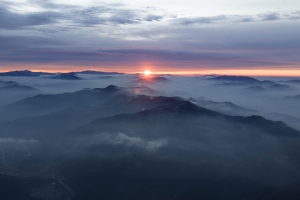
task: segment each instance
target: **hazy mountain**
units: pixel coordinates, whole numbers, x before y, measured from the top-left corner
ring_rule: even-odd
[[[300,139],[300,132],[292,128],[281,122],[277,122],[271,121],[259,116],[241,117],[233,117],[225,115],[199,107],[187,101],[173,99],[160,106],[134,114],[122,114],[107,118],[98,119],[87,125],[78,128],[68,133],[69,137],[67,137],[61,142],[69,147],[69,151],[86,151],[95,154],[97,153],[105,157],[125,155],[129,153],[154,153],[156,159],[163,159],[174,160],[186,163],[193,163],[207,175],[211,173],[212,177],[218,177],[218,173],[274,183],[287,183],[291,181],[299,180],[300,176],[295,177],[296,167],[299,163],[288,162],[283,165],[276,157],[292,159],[297,159],[298,153],[295,153],[300,146],[296,144]],[[267,165],[268,170],[259,166]],[[296,146],[289,146],[291,141]],[[293,167],[288,169],[286,165]],[[206,171],[210,167],[210,172]],[[253,162],[257,163],[248,165]],[[258,154],[253,152],[261,152]],[[198,176],[195,172],[194,176]]]
[[[300,118],[294,117],[286,114],[271,112],[272,113],[264,112],[259,112],[261,111],[247,109],[236,105],[230,102],[217,102],[206,100],[197,99],[197,100],[191,99],[193,100],[187,99],[193,102],[197,103],[197,105],[226,115],[235,116],[245,116],[243,117],[254,115],[259,115],[264,117],[270,120],[277,121],[282,121],[288,125],[298,130],[300,130]]]
[[[211,80],[221,81],[232,82],[247,82],[245,83],[254,82],[258,82],[258,80],[250,77],[244,76],[232,76],[222,75],[224,76],[219,76],[211,78],[208,79]]]
[[[41,91],[35,88],[24,85],[16,84],[11,84],[6,86],[0,87],[0,91],[2,92],[6,91],[7,92],[17,93],[15,92],[30,92],[41,93]]]
[[[241,123],[247,126],[254,126],[259,128],[263,130],[267,133],[273,135],[281,135],[283,134],[287,136],[300,137],[300,132],[288,127],[288,126],[281,122],[276,122],[270,121],[259,116],[243,117],[232,117],[225,115],[197,106],[189,101],[185,101],[180,99],[170,99],[165,104],[154,108],[150,110],[143,111],[135,114],[128,114],[118,115],[114,117],[103,119],[96,120],[90,124],[73,132],[76,133],[92,134],[99,131],[111,131],[116,132],[116,130],[123,132],[122,128],[122,124],[126,121],[127,126],[136,126],[133,124],[137,124],[141,123],[145,131],[140,133],[147,135],[148,130],[155,128],[155,125],[158,125],[161,121],[165,121],[169,122],[168,118],[172,118],[172,126],[166,126],[166,131],[169,127],[172,129],[177,126],[175,122],[178,120],[191,117],[193,118],[206,117],[218,121],[218,120],[225,121],[229,124]],[[197,128],[202,129],[203,127],[198,124],[194,124],[192,120],[191,125],[193,124]],[[205,128],[207,128],[214,123],[210,122],[209,124],[206,124]],[[185,126],[183,127],[178,127],[178,130],[186,128]],[[146,126],[152,124],[154,126],[146,128]],[[163,132],[168,135],[169,131],[168,131]],[[159,117],[165,120],[158,120]],[[154,136],[153,132],[152,134],[148,135]],[[183,132],[185,130],[180,130]]]
[[[27,70],[24,70],[20,71],[16,71],[4,72],[0,73],[0,76],[26,76],[30,77],[35,76],[46,75],[50,75],[53,73],[41,72],[34,72]]]
[[[92,74],[99,75],[124,75],[124,73],[114,72],[107,72],[97,71],[91,70],[87,70],[85,71],[75,72],[78,74],[89,74],[94,75]]]
[[[114,77],[112,76],[100,76],[97,78],[102,79],[112,79]]]
[[[283,98],[287,100],[291,100],[300,101],[300,95],[295,95],[297,96],[290,96]]]
[[[205,108],[211,110],[222,113],[226,115],[237,116],[248,116],[256,114],[258,114],[258,111],[243,108],[234,104],[230,102],[217,102],[205,100],[197,100],[194,102],[197,102],[197,105]]]
[[[140,76],[138,79],[131,82],[133,84],[151,84],[160,83],[169,82],[170,80],[164,77],[159,77],[155,76],[155,77],[150,76],[148,77],[144,77]]]
[[[269,90],[277,90],[275,91],[284,90],[296,90],[297,88],[291,86],[286,84],[275,84],[268,87]]]
[[[266,89],[260,86],[250,86],[252,87],[248,87],[244,89],[245,91],[252,92],[266,92]]]
[[[300,80],[298,79],[292,79],[294,80],[281,81],[279,82],[290,84],[299,85],[300,84]]]
[[[43,93],[43,92],[35,88],[24,85],[19,84],[15,82],[0,82],[0,106],[6,105],[22,99],[30,97]]]
[[[19,84],[17,82],[13,81],[1,81],[0,79],[0,87],[2,87],[12,85]]]
[[[256,83],[256,85],[266,87],[271,86],[277,83],[275,83],[275,82],[267,80],[262,80],[264,81],[258,81],[260,82]]]
[[[51,142],[63,136],[63,134],[75,128],[89,123],[98,118],[108,117],[124,113],[133,113],[152,108],[170,101],[175,101],[179,98],[157,97],[151,97],[142,95],[132,96],[125,94],[119,94],[107,99],[105,99],[99,104],[91,106],[87,106],[75,109],[68,109],[50,113],[42,116],[21,118],[19,119],[7,122],[0,122],[0,137],[29,139],[33,138],[42,142]],[[102,97],[106,98],[106,96]]]
[[[17,177],[18,182],[22,176],[37,176],[42,175],[50,184],[41,183],[39,188],[35,190],[35,197],[59,193],[67,199],[71,193],[68,189],[74,190],[77,199],[159,199],[164,200],[199,199],[262,200],[275,197],[280,193],[284,199],[289,196],[298,197],[292,190],[282,190],[283,186],[300,180],[299,170],[300,166],[300,132],[288,126],[299,123],[299,118],[284,114],[262,112],[263,109],[253,109],[254,101],[263,106],[276,105],[287,106],[289,101],[298,102],[287,98],[274,98],[267,92],[263,95],[250,92],[246,97],[239,94],[241,88],[260,86],[266,89],[274,83],[264,82],[264,87],[257,82],[227,82],[225,87],[207,86],[212,83],[206,80],[201,81],[191,80],[187,77],[173,78],[168,84],[157,85],[160,93],[145,84],[135,85],[126,88],[112,85],[104,88],[86,89],[60,94],[38,95],[17,101],[1,109],[0,136],[0,145],[3,150],[0,171]],[[57,88],[61,81],[38,78],[13,79],[26,82],[39,87],[47,87],[52,83]],[[86,81],[64,82],[63,87],[77,88],[92,87],[91,80]],[[17,88],[28,90],[32,89],[11,83],[3,83],[3,87],[13,90]],[[167,95],[174,90],[187,98],[159,96],[163,91]],[[132,77],[120,77],[119,84],[129,83]],[[108,85],[109,81],[93,79],[96,85],[104,83]],[[10,186],[17,193],[21,187]],[[210,95],[220,101],[209,101]],[[63,182],[69,189],[64,188],[57,180]],[[25,180],[31,190],[35,187]],[[288,96],[283,91],[279,91],[280,95]],[[118,76],[114,76],[113,81],[118,80]],[[204,96],[200,100],[194,96]],[[202,86],[208,90],[200,90]],[[29,194],[27,189],[25,195]]]
[[[7,106],[1,109],[1,112],[6,114],[1,116],[1,120],[6,120],[18,118],[23,117],[29,117],[33,116],[42,115],[52,112],[66,109],[70,108],[74,109],[89,106],[93,107],[101,104],[116,95],[129,95],[129,93],[122,89],[115,86],[109,86],[105,88],[85,89],[72,93],[55,94],[47,95],[42,94],[32,97],[21,100]]]
[[[61,73],[57,75],[49,77],[46,78],[50,78],[57,79],[70,80],[81,80],[81,78],[77,76],[77,74],[73,72],[69,72],[71,73]]]

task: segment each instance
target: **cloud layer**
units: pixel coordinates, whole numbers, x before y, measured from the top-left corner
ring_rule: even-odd
[[[159,4],[155,7],[147,6],[133,6],[129,4],[111,2],[85,5],[67,2],[30,0],[32,1],[10,2],[4,1],[0,6],[0,40],[2,44],[0,48],[0,70],[8,70],[18,65],[19,67],[31,65],[33,69],[37,69],[40,64],[51,66],[56,65],[65,70],[73,70],[68,67],[74,65],[85,67],[89,67],[125,69],[130,65],[132,71],[139,71],[143,63],[147,63],[158,70],[163,66],[167,69],[195,70],[209,68],[276,68],[296,68],[300,62],[299,57],[299,30],[295,28],[299,26],[300,11],[288,9],[283,5],[284,10],[274,10],[271,5],[264,10],[258,8],[256,13],[248,11],[238,12],[224,8],[224,12],[220,12],[217,8],[210,15],[205,12],[196,12],[191,8],[187,10],[177,8],[178,2],[166,9],[164,5],[169,4]],[[190,5],[196,2],[191,1]]]

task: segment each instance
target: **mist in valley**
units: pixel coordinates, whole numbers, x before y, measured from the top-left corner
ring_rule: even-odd
[[[46,193],[51,191],[56,199],[121,199],[276,199],[279,193],[286,199],[298,198],[300,193],[294,192],[299,184],[300,154],[300,123],[299,106],[300,84],[293,78],[255,77],[224,76],[220,75],[194,76],[127,74],[94,74],[73,73],[69,74],[44,74],[36,76],[0,76],[1,103],[0,130],[0,145],[2,153],[1,169],[2,179],[18,185],[13,189],[22,193],[24,199],[46,199]]]

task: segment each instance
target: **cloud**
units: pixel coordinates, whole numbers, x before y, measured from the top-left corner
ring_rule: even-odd
[[[54,39],[41,36],[32,37],[26,36],[1,36],[0,34],[0,44],[1,42],[0,50],[3,54],[1,55],[5,55],[5,53],[10,52],[17,51],[20,53],[22,50],[27,51],[30,49],[36,49],[36,48],[40,49],[40,48],[48,46],[48,47],[65,45],[68,43],[58,40],[59,39]]]
[[[218,22],[225,22],[233,24],[234,23],[240,23],[255,22],[257,23],[267,21],[289,20],[295,20],[299,19],[299,14],[298,12],[288,13],[283,14],[276,12],[267,12],[269,13],[264,13],[256,15],[218,15],[207,17],[198,17],[182,18],[178,18],[173,20],[173,23],[181,25],[190,25],[217,24],[221,24]]]
[[[56,22],[56,20],[60,15],[59,13],[51,12],[42,12],[26,13],[22,14],[15,12],[10,11],[8,8],[4,7],[0,7],[0,29],[20,29],[29,26],[35,26],[52,24]]]
[[[210,24],[217,21],[228,19],[228,16],[224,15],[217,15],[219,16],[208,17],[204,17],[188,18],[180,18],[175,20],[175,24],[176,23],[183,25],[201,24]]]
[[[151,14],[147,15],[144,19],[146,21],[159,21],[163,19],[163,16],[159,15],[156,15]]]
[[[28,140],[22,139],[4,138],[0,138],[0,144],[19,144],[21,145],[26,144],[31,145],[38,144],[39,142],[39,141],[32,139]]]
[[[273,12],[271,13],[270,13],[258,15],[263,21],[271,21],[280,20],[281,18],[279,13]]]
[[[88,26],[103,25],[109,25],[107,24],[115,25],[138,24],[142,22],[148,22],[159,21],[163,19],[163,16],[155,14],[152,9],[134,9],[126,8],[121,4],[107,4],[103,3],[103,5],[90,7],[73,6],[62,4],[57,4],[50,1],[30,1],[33,5],[42,7],[43,9],[38,12],[31,12],[21,13],[9,8],[15,8],[18,4],[8,3],[0,6],[0,28],[5,29],[19,29],[30,26],[37,26],[54,24],[59,25],[64,24],[68,26],[74,26],[78,25],[88,27]]]
[[[6,55],[0,55],[0,57],[3,63],[9,63],[13,60],[14,63],[49,63],[58,64],[65,63],[73,65],[87,65],[94,66],[106,63],[111,66],[115,66],[120,65],[125,66],[129,64],[133,65],[137,65],[145,60],[149,60],[157,65],[161,65],[163,62],[165,67],[182,68],[182,62],[190,63],[190,67],[196,67],[201,68],[200,64],[205,64],[205,67],[210,66],[225,68],[223,67],[260,66],[273,66],[288,65],[288,63],[277,61],[256,59],[246,55],[238,55],[234,53],[214,52],[200,52],[161,50],[129,49],[107,50],[102,50],[98,51],[92,50],[79,50],[75,51],[70,49],[53,51],[45,49],[41,49],[33,50],[35,49],[21,52],[19,51]]]
[[[299,12],[269,12],[258,15],[248,14],[243,15],[223,14],[212,16],[186,15],[157,8],[128,6],[127,4],[116,4],[100,3],[93,6],[89,5],[83,6],[76,5],[58,4],[52,1],[41,1],[33,0],[21,5],[16,3],[8,2],[0,5],[0,29],[2,29],[0,36],[0,59],[1,65],[19,65],[23,62],[37,66],[41,64],[57,65],[61,67],[73,65],[90,66],[134,66],[134,68],[142,62],[150,62],[157,66],[165,66],[177,68],[184,66],[190,66],[194,68],[211,67],[243,67],[280,66],[290,66],[299,64],[298,52],[299,48],[299,33],[294,28],[298,24]],[[35,12],[28,10],[24,12],[16,6],[30,6],[35,8]],[[265,26],[265,23],[272,22],[272,26]],[[285,23],[288,19],[292,23]]]
[[[120,145],[122,145],[128,148],[131,147],[138,147],[136,148],[144,149],[148,151],[153,152],[157,151],[160,147],[164,146],[169,142],[165,139],[151,140],[146,140],[139,137],[131,137],[123,133],[114,134],[106,133],[103,133],[92,136],[93,137],[91,142],[90,143],[91,146],[103,144]]]

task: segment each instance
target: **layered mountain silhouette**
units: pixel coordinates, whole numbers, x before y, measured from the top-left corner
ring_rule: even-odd
[[[145,134],[156,127],[160,127],[162,121],[166,124],[164,134],[172,133],[175,126],[176,131],[180,130],[185,133],[186,127],[191,127],[195,128],[195,132],[200,131],[203,129],[207,129],[210,125],[213,128],[218,129],[214,124],[214,120],[218,125],[221,120],[228,125],[230,124],[239,128],[241,124],[250,128],[257,128],[268,134],[280,136],[295,137],[300,137],[300,132],[287,126],[281,122],[274,122],[266,119],[260,116],[240,117],[233,117],[229,116],[197,106],[191,102],[176,98],[165,99],[163,104],[152,109],[143,111],[135,114],[125,114],[119,115],[109,118],[99,119],[94,121],[90,124],[73,132],[78,134],[81,132],[85,134],[99,133],[99,130],[104,131],[122,132],[127,130],[122,125],[137,127],[140,131],[141,134]],[[200,119],[201,119],[205,118],[205,120],[210,119],[211,121],[203,126]],[[189,124],[188,126],[181,126],[183,120],[184,121]],[[199,119],[198,123],[194,122]],[[148,135],[154,136],[152,133]],[[169,121],[172,124],[168,124]],[[155,131],[150,131],[154,133]]]
[[[124,73],[114,72],[104,72],[100,71],[88,70],[84,70],[86,71],[75,72],[78,74],[82,74],[97,75],[124,75]]]
[[[5,107],[1,109],[1,112],[6,114],[0,119],[2,120],[6,119],[6,120],[18,118],[23,117],[30,117],[39,115],[43,115],[48,113],[62,110],[70,108],[73,109],[79,108],[87,106],[93,107],[98,105],[118,94],[126,96],[126,91],[119,88],[115,86],[108,86],[107,88],[85,89],[72,93],[55,94],[47,95],[42,94],[38,95],[18,101]]]
[[[296,190],[298,183],[290,184],[300,180],[299,169],[300,132],[280,121],[273,121],[260,116],[258,111],[243,108],[230,102],[215,102],[202,99],[198,101],[192,98],[171,97],[141,94],[135,90],[152,93],[152,89],[146,86],[120,87],[112,85],[104,88],[85,89],[69,93],[46,95],[42,94],[20,100],[1,109],[0,142],[5,151],[12,150],[6,154],[8,158],[18,160],[7,164],[20,170],[40,170],[49,175],[51,182],[56,176],[78,194],[74,199],[179,199],[225,199],[238,200],[243,199],[274,200],[279,197],[286,199],[300,197]],[[2,87],[16,87],[13,82]],[[19,192],[18,185],[12,189]],[[19,178],[11,183],[16,184]],[[31,180],[24,179],[27,184]],[[6,188],[4,183],[0,188]],[[29,141],[35,141],[34,145]],[[28,196],[27,190],[24,196]]]
[[[230,82],[247,82],[245,83],[254,82],[258,82],[258,80],[250,77],[244,76],[230,76],[224,75],[222,76],[218,76],[211,78],[208,79],[211,80],[221,81]]]
[[[57,79],[68,80],[81,80],[81,78],[77,76],[77,74],[73,72],[69,72],[71,73],[61,73],[57,75],[49,77],[46,78],[50,78]]]
[[[0,106],[6,105],[19,100],[29,97],[34,96],[38,94],[42,94],[43,93],[41,90],[28,86],[19,84],[16,82],[11,81],[7,82],[0,81]]]
[[[52,75],[52,73],[42,72],[33,72],[29,70],[23,70],[19,71],[15,71],[5,72],[0,73],[0,76],[26,76],[30,77],[34,76],[47,75]]]
[[[151,84],[164,83],[170,81],[170,80],[164,77],[154,76],[144,77],[140,76],[139,78],[131,82],[133,84]]]
[[[7,112],[14,114],[2,117],[3,121],[11,120],[13,121],[5,122],[0,122],[0,137],[5,137],[29,139],[34,138],[40,141],[52,141],[61,137],[66,132],[88,123],[98,118],[108,117],[123,113],[133,113],[152,108],[161,105],[178,98],[166,97],[153,97],[142,95],[133,95],[124,88],[120,88],[113,86],[106,87],[108,88],[81,91],[71,94],[54,95],[52,96],[44,95],[43,98],[36,97],[25,99],[25,103],[22,101],[15,103],[19,106],[19,110],[25,110],[28,112],[18,112],[10,107],[7,107]],[[53,104],[53,108],[49,105],[49,101],[62,101],[62,99],[66,99],[66,104],[61,104],[57,106],[59,104]],[[83,101],[80,96],[90,94],[91,101]],[[77,101],[67,101],[69,98]],[[66,108],[72,106],[74,108]],[[60,127],[56,125],[60,123]],[[14,118],[20,118],[14,120]],[[10,116],[13,118],[8,118]]]

